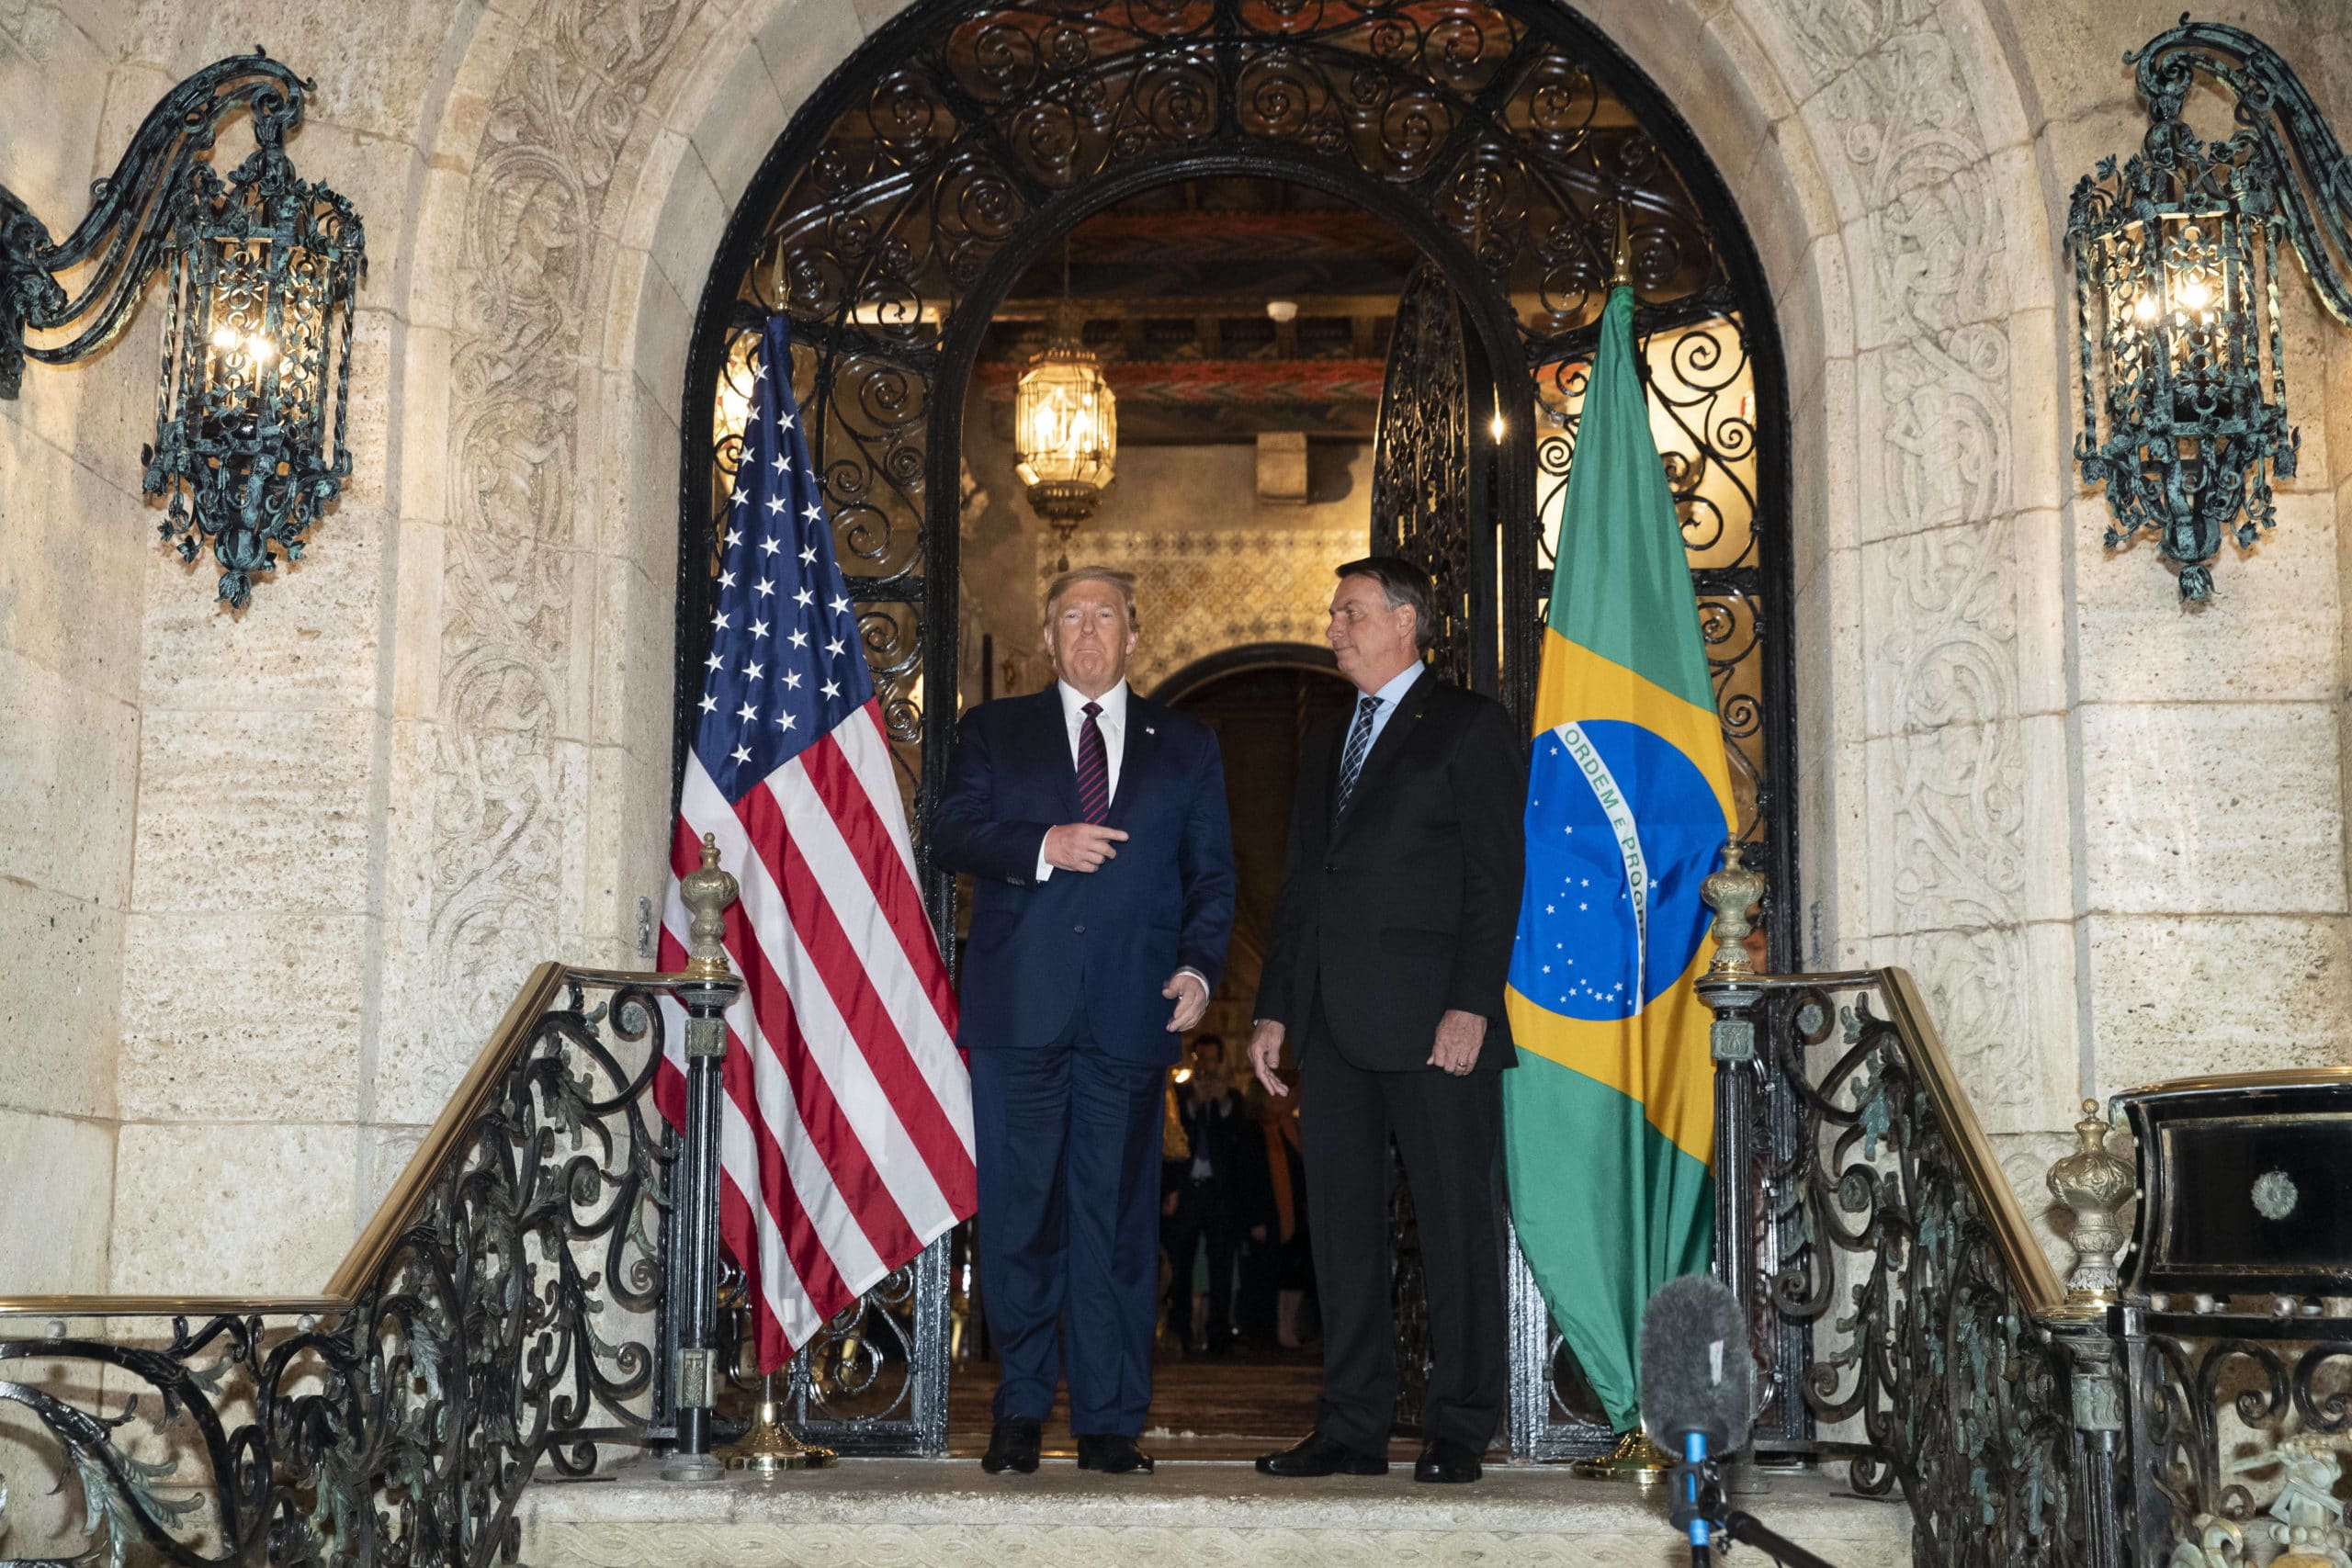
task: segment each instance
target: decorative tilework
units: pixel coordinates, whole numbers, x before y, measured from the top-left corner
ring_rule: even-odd
[[[1283,641],[1322,646],[1335,566],[1365,554],[1368,533],[1362,528],[1238,529],[1176,532],[1159,530],[1082,532],[1072,541],[1071,562],[1114,566],[1135,573],[1143,633],[1128,673],[1133,687],[1148,694],[1161,681],[1195,660],[1239,645]],[[1039,591],[1055,574],[1062,551],[1051,536],[1041,536],[1037,552]]]

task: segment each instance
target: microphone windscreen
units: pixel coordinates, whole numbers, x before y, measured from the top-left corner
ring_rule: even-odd
[[[1653,1296],[1645,1310],[1640,1337],[1640,1396],[1644,1424],[1654,1441],[1676,1458],[1683,1456],[1683,1438],[1693,1432],[1705,1434],[1711,1454],[1727,1454],[1747,1443],[1752,1414],[1754,1370],[1744,1317],[1735,1292],[1710,1274],[1695,1274],[1670,1280]]]

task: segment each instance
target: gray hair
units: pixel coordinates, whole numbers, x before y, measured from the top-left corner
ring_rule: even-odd
[[[1062,599],[1070,589],[1081,583],[1100,583],[1115,589],[1124,600],[1130,633],[1137,633],[1140,628],[1134,573],[1109,567],[1088,565],[1063,571],[1053,579],[1047,587],[1044,623],[1049,631]]]

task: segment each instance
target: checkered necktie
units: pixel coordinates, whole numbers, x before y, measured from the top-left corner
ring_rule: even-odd
[[[1379,696],[1367,694],[1361,697],[1341,760],[1334,812],[1334,820],[1344,815],[1358,780],[1372,740],[1374,719],[1383,701]]]
[[[1088,823],[1100,825],[1106,821],[1110,797],[1106,748],[1098,722],[1101,705],[1090,701],[1082,705],[1083,719],[1079,740],[1077,775],[1083,818]]]

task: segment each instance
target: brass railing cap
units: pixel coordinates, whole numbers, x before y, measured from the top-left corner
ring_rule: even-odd
[[[2352,1066],[2313,1066],[2230,1074],[2213,1074],[2165,1080],[2119,1091],[2112,1098],[2117,1100],[2132,1100],[2178,1096],[2278,1089],[2352,1087]]]
[[[220,1315],[324,1315],[349,1310],[352,1300],[331,1296],[294,1297],[56,1294],[0,1296],[0,1317],[36,1317],[52,1319],[96,1317],[175,1317],[205,1318]]]

